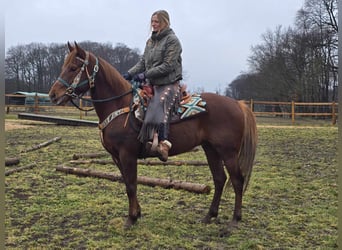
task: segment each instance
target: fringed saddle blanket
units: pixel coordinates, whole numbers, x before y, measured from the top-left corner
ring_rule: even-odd
[[[120,109],[113,112],[101,123],[99,123],[99,129],[102,130],[114,119],[122,114],[130,112],[133,108],[135,117],[142,122],[144,119],[145,113],[147,109],[146,105],[148,102],[147,98],[150,98],[141,88],[134,93],[132,104],[132,107],[125,107]],[[176,122],[197,115],[206,111],[206,103],[199,94],[195,94],[190,96],[188,94],[185,99],[183,99],[178,108],[177,114],[172,117],[171,122]]]
[[[177,117],[172,117],[172,122],[176,121],[177,120],[182,120],[199,114],[206,111],[206,103],[199,94],[194,94],[187,98],[186,102],[181,102],[179,106],[178,111]],[[138,108],[135,111],[135,117],[142,121],[143,120],[146,109],[146,105],[141,105],[141,101],[144,100],[146,101],[146,95],[140,92],[141,93],[137,93],[134,97],[134,102]],[[145,103],[147,102],[142,102]]]

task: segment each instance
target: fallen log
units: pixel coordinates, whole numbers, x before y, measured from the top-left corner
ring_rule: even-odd
[[[101,152],[85,153],[77,153],[73,154],[72,158],[74,159],[72,160],[77,160],[83,158],[94,158],[107,156],[109,155],[108,153],[104,151],[105,152]],[[191,150],[189,151],[196,152],[200,150],[200,147],[195,147]]]
[[[74,159],[72,160],[77,160],[81,158],[94,158],[108,156],[108,153],[104,152],[100,152],[102,153],[91,153],[79,154],[75,153],[72,158]]]
[[[95,164],[99,164],[103,165],[112,164],[114,163],[113,160],[109,159],[103,159],[105,160],[97,159],[93,159],[89,160],[70,160],[69,163],[74,164],[90,164],[94,163]]]
[[[145,165],[163,165],[165,166],[169,165],[180,166],[184,165],[191,166],[208,166],[208,163],[204,161],[169,161],[165,162],[149,160],[138,160],[138,164]]]
[[[5,176],[7,176],[14,173],[22,171],[28,169],[33,169],[31,168],[36,167],[36,164],[34,163],[26,166],[25,166],[12,169],[5,172]]]
[[[207,166],[208,164],[207,162],[203,161],[170,161],[164,162],[160,161],[140,160],[137,161],[138,165],[145,165],[152,166],[161,165],[165,166],[169,165],[178,166],[186,165],[191,166],[189,165],[196,166]],[[69,161],[69,163],[74,164],[93,164],[91,163],[104,165],[109,164],[113,164],[113,160],[109,159],[92,159],[90,160],[73,160]]]
[[[20,160],[19,158],[7,158],[6,156],[5,161],[5,166],[10,166],[19,164]]]
[[[165,179],[154,178],[143,176],[137,176],[137,183],[139,184],[146,185],[151,187],[158,186],[165,188],[182,189],[190,192],[207,194],[210,193],[210,187],[206,185],[202,184],[186,182],[181,181],[177,180]],[[107,179],[109,180],[123,182],[121,175],[111,172],[104,172],[95,170],[79,168],[74,167],[70,167],[62,165],[59,165],[56,167],[56,171],[59,171],[80,176],[87,177],[94,177]]]
[[[209,194],[210,192],[210,187],[206,185],[202,184],[186,182],[177,180],[167,179],[162,179],[149,177],[141,176],[137,178],[138,185],[139,184],[141,184],[150,186],[154,187],[155,186],[159,186],[165,188],[172,188],[178,190],[178,189],[182,189],[190,192],[199,193]]]
[[[60,137],[56,137],[54,138],[49,140],[45,142],[38,144],[26,149],[22,150],[21,153],[23,153],[33,151],[49,145],[60,140],[62,138]]]

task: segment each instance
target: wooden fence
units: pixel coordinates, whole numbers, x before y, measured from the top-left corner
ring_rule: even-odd
[[[6,114],[9,114],[11,110],[14,111],[19,111],[17,110],[28,112],[32,112],[36,114],[49,112],[54,111],[54,112],[59,111],[65,111],[68,113],[77,110],[73,105],[69,104],[66,106],[57,106],[53,104],[50,102],[45,102],[47,101],[41,102],[39,96],[37,95],[34,96],[34,101],[28,104],[28,103],[24,101],[20,102],[23,104],[18,104],[15,102],[11,102],[11,98],[19,98],[24,100],[27,97],[24,95],[10,94],[6,94],[5,97],[5,108]],[[89,111],[93,110],[93,109],[92,105],[88,102],[87,102],[80,100],[77,102],[76,100],[76,104],[85,111],[79,111],[80,119],[84,119],[83,118]],[[89,99],[91,97],[84,97]]]
[[[332,124],[335,125],[337,121],[338,113],[338,103],[334,102],[319,103],[315,103],[291,102],[281,102],[261,101],[257,101],[251,100],[249,101],[245,101],[250,107],[256,116],[270,116],[287,117],[291,118],[292,124],[294,124],[296,117],[326,118],[331,118]]]
[[[294,124],[297,117],[305,117],[331,119],[333,125],[336,124],[338,116],[338,103],[334,102],[318,103],[288,102],[282,102],[260,101],[248,100],[250,101],[245,101],[253,111],[256,116],[265,116],[278,117],[291,118],[292,124]],[[16,97],[25,98],[25,96],[20,95],[6,94],[6,100],[5,105],[6,113],[9,114],[11,110],[14,111],[23,109],[26,111],[37,113],[42,113],[53,110],[53,111],[60,110],[75,110],[75,107],[70,105],[66,107],[56,106],[51,104],[47,105],[46,103],[40,103],[38,96],[35,97],[35,101],[30,105],[24,104],[26,105],[11,104],[10,99],[12,97]],[[86,110],[91,110],[92,107],[86,102],[79,100],[77,105]],[[81,120],[90,111],[79,111]]]

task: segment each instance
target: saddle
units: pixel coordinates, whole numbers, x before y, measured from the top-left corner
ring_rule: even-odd
[[[186,119],[199,114],[206,111],[206,103],[199,94],[194,94],[190,95],[186,90],[186,85],[181,85],[180,87],[181,99],[179,105],[177,114],[172,117],[171,122],[174,122]],[[143,121],[150,99],[152,98],[154,94],[152,86],[148,84],[144,84],[138,88],[135,95],[134,94],[133,104],[135,112],[135,116],[138,120]]]

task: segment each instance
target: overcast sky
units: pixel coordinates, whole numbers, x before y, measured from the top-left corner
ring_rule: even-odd
[[[37,42],[46,44],[53,43],[65,44],[69,41],[88,41],[113,44],[122,43],[133,49],[138,48],[142,54],[147,39],[150,35],[150,17],[155,10],[164,9],[168,11],[170,15],[171,27],[175,32],[182,43],[183,51],[182,55],[183,59],[184,81],[191,90],[203,89],[207,91],[221,91],[241,73],[248,71],[247,59],[251,54],[251,47],[262,43],[262,34],[269,30],[274,31],[278,25],[285,28],[294,26],[296,12],[303,6],[304,0],[246,0],[242,1],[224,0],[158,0],[61,0],[12,0],[5,2],[5,46],[6,52],[9,47]]]

